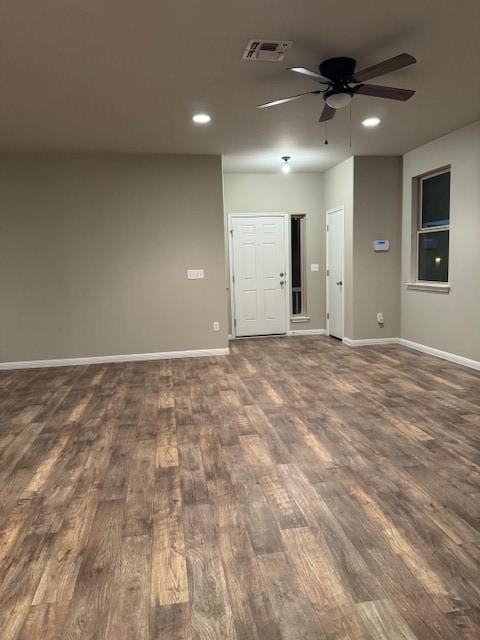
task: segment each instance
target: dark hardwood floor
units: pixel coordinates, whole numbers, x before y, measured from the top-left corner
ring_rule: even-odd
[[[0,636],[2,640],[437,640],[480,639],[480,374],[400,347],[350,348],[324,337],[241,340],[231,344],[231,357],[6,372],[0,375]]]

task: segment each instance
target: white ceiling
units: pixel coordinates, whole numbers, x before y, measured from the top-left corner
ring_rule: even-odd
[[[292,155],[292,168],[299,171],[321,171],[352,154],[400,154],[451,130],[480,118],[480,0],[465,0],[211,0],[43,0],[39,2],[0,0],[0,148],[23,150],[83,150],[223,154],[226,171],[277,171],[282,154]],[[371,82],[416,89],[418,93],[406,104],[357,95],[352,105],[353,147],[348,146],[348,108],[338,113],[329,130],[329,146],[324,145],[324,126],[317,123],[322,104],[320,96],[313,96],[271,109],[255,110],[256,103],[316,88],[315,83],[285,71],[285,66],[316,66],[324,58],[340,55],[353,56],[361,68],[405,51],[417,57],[418,64]],[[282,63],[242,62],[241,55],[249,38],[291,39],[295,43]],[[212,123],[203,127],[191,123],[192,114],[201,110],[212,114]],[[366,131],[359,122],[368,115],[378,115],[383,120],[379,128]]]

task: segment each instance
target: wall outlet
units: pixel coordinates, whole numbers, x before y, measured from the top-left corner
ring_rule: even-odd
[[[204,274],[204,270],[202,269],[188,269],[187,272],[187,278],[190,279],[204,279],[205,275]]]
[[[218,321],[214,321],[213,324],[213,331],[220,331],[220,323]]]
[[[381,313],[377,313],[377,323],[380,324],[384,324],[384,318],[383,313],[379,312]]]

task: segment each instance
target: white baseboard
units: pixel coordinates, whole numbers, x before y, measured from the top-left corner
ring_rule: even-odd
[[[287,332],[287,336],[293,336],[314,335],[326,335],[326,329],[311,329],[301,330],[293,329],[295,330],[290,330]]]
[[[0,370],[7,370],[52,367],[72,366],[96,364],[130,362],[199,357],[222,356],[229,354],[229,348],[216,348],[214,349],[205,349],[165,352],[133,354],[71,358],[59,359],[25,361],[7,362],[0,363]],[[444,359],[448,361],[480,371],[480,361],[474,360],[401,338],[362,339],[358,340],[343,337],[343,343],[351,347],[396,344],[437,357]],[[326,329],[311,329],[309,330],[293,330],[288,332],[287,336],[312,335],[326,335]]]
[[[440,358],[450,361],[454,363],[468,367],[476,370],[480,370],[480,361],[478,361],[451,353],[408,340],[402,338],[398,338],[397,343],[403,346]]]
[[[72,366],[111,363],[134,362],[158,360],[171,359],[215,356],[223,356],[229,354],[229,348],[216,348],[212,349],[204,349],[164,352],[117,355],[55,359],[26,361],[8,362],[0,363],[0,370],[6,370],[36,368]]]
[[[349,346],[355,347],[360,346],[369,346],[393,344],[397,344],[433,356],[444,359],[451,362],[477,370],[480,370],[480,361],[478,361],[461,356],[401,338],[362,339],[356,340],[348,338],[343,338],[343,343]]]
[[[398,338],[382,338],[360,339],[352,339],[345,337],[343,339],[343,343],[349,346],[355,347],[358,346],[372,346],[379,345],[398,344]]]

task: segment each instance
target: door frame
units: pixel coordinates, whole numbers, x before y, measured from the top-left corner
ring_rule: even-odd
[[[342,334],[341,339],[345,338],[345,209],[344,204],[333,208],[326,211],[325,242],[326,268],[325,272],[326,282],[326,329],[327,335],[330,335],[329,304],[329,274],[328,276],[329,266],[328,233],[329,215],[341,211],[342,213],[342,239],[343,243],[342,252],[342,276],[343,280],[342,291]]]
[[[291,259],[290,252],[290,226],[288,223],[290,218],[290,214],[283,212],[256,212],[252,213],[228,213],[228,251],[230,303],[231,335],[232,339],[236,339],[235,312],[235,302],[233,260],[233,219],[245,217],[279,217],[283,218],[284,230],[284,237],[286,261],[286,268],[285,285],[287,288],[287,294],[285,298],[285,335],[287,336],[290,328],[291,291],[290,282]],[[284,334],[270,334],[273,335],[284,335]],[[269,337],[268,333],[267,335],[261,337]]]

